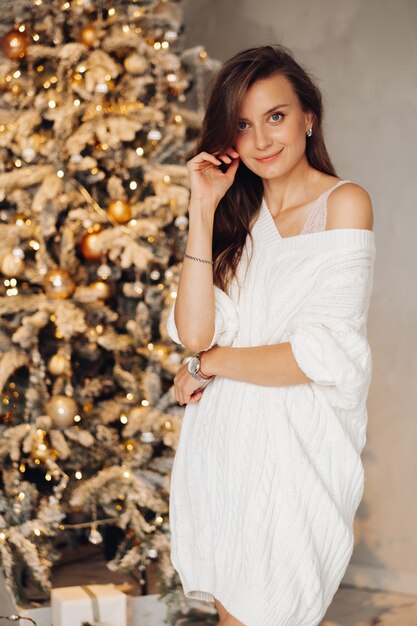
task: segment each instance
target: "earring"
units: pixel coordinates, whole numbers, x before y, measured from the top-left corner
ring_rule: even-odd
[[[306,133],[307,137],[311,137],[312,135],[312,126]]]

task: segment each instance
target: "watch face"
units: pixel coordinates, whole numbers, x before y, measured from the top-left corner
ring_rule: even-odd
[[[200,361],[199,357],[195,356],[191,358],[188,364],[188,369],[190,373],[194,373],[195,374],[199,371],[200,365]]]

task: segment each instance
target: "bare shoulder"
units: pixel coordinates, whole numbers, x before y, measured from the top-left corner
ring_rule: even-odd
[[[357,184],[352,182],[347,182],[333,190],[329,195],[327,201],[327,215],[326,230],[338,228],[373,229],[373,211],[372,202],[369,194],[364,188]]]

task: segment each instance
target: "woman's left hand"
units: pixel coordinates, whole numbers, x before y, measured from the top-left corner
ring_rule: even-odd
[[[180,405],[197,402],[201,397],[205,388],[210,381],[204,382],[199,382],[192,377],[188,370],[188,365],[184,364],[178,370],[174,378],[174,394],[177,401]]]

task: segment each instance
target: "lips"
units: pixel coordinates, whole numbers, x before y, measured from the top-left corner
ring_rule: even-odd
[[[258,161],[263,162],[267,162],[271,161],[282,152],[283,149],[280,150],[280,151],[267,156],[268,157],[258,158],[257,159]]]

